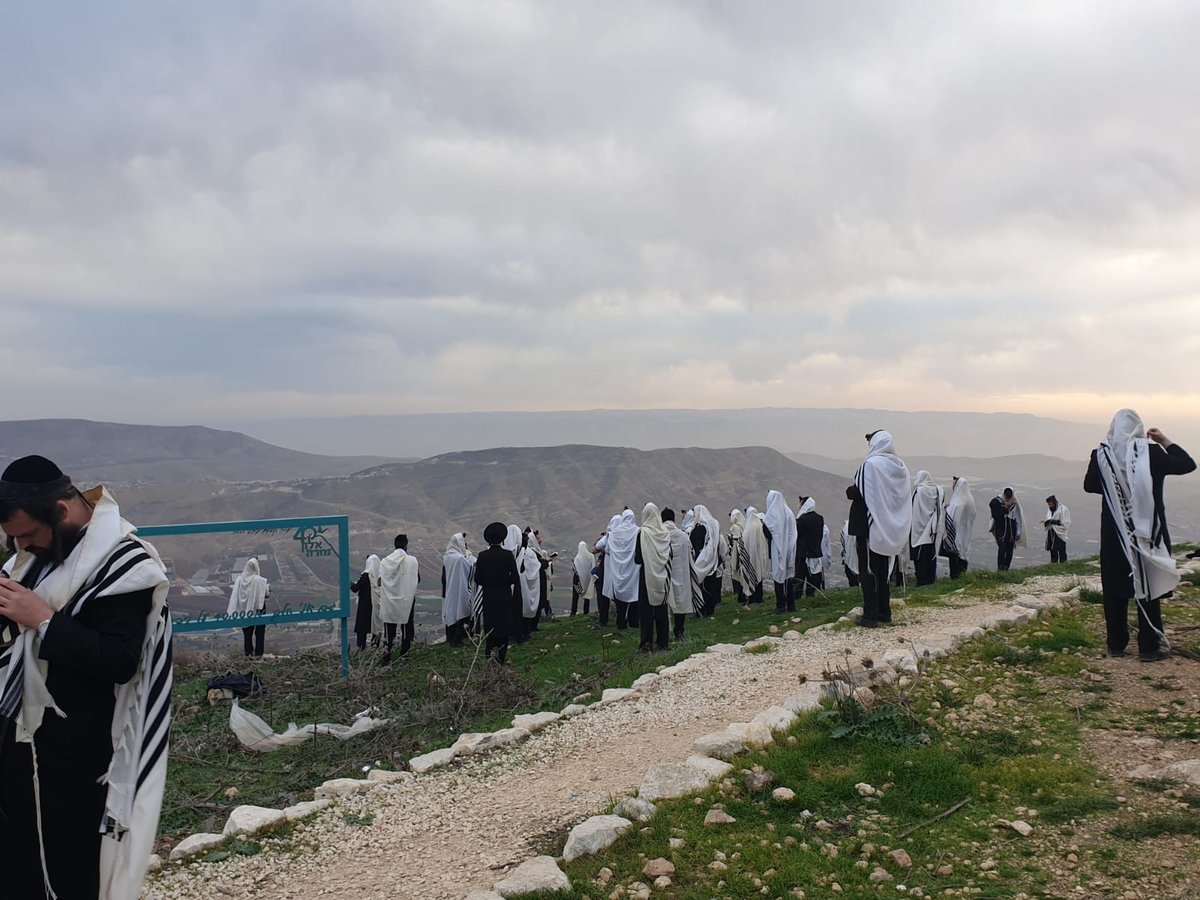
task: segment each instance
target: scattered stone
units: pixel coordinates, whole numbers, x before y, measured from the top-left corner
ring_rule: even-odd
[[[668,876],[665,875],[657,877],[654,881],[654,887],[660,889],[664,889],[672,885],[672,879]]]
[[[235,807],[231,812],[223,829],[223,834],[227,837],[235,835],[253,835],[272,828],[286,822],[286,816],[283,810],[247,805]]]
[[[615,815],[603,815],[592,817],[577,825],[570,831],[563,853],[564,860],[570,862],[586,855],[592,855],[611,846],[632,823],[629,819]]]
[[[230,787],[224,791],[224,796],[229,799],[236,799],[240,794],[240,790],[236,787]]]
[[[339,778],[326,781],[314,790],[314,800],[343,798],[352,794],[372,789],[377,786],[377,782],[372,782],[364,780],[344,778]]]
[[[317,800],[302,802],[285,808],[283,812],[288,822],[293,822],[301,820],[332,806],[334,801],[330,799]]]
[[[1200,759],[1184,759],[1161,766],[1149,765],[1141,766],[1131,772],[1129,777],[1135,780],[1158,779],[1166,779],[1174,781],[1181,781],[1195,787],[1200,787]],[[1149,746],[1157,746],[1157,742]]]
[[[546,711],[532,714],[524,714],[515,716],[511,727],[524,729],[531,733],[535,733],[561,718],[560,713]]]
[[[538,856],[521,863],[516,869],[494,885],[495,891],[505,898],[509,898],[537,892],[565,892],[571,889],[570,880],[559,868],[554,858],[547,856]]]
[[[781,802],[789,802],[794,800],[796,796],[795,792],[791,789],[786,787],[777,787],[772,792],[772,796],[774,800]]]
[[[728,726],[728,730],[742,739],[747,746],[754,747],[764,747],[770,745],[774,739],[769,728],[760,721],[752,721],[748,723],[734,723]]]
[[[1010,829],[1025,837],[1029,836],[1033,832],[1033,828],[1026,822],[1022,820],[1015,820],[1010,822],[1006,820],[1000,819],[997,822],[997,827]]]
[[[606,705],[624,700],[632,696],[637,692],[631,688],[612,688],[603,690],[600,701],[602,705]]]
[[[760,723],[764,725],[772,732],[786,731],[795,721],[797,717],[796,713],[782,706],[772,706],[752,717],[752,723]]]
[[[942,865],[936,869],[936,874],[941,877],[946,877],[952,875],[954,871],[953,866],[949,865]]]
[[[989,693],[982,693],[975,697],[973,703],[975,706],[988,709],[994,709],[997,705],[995,700]]]
[[[687,758],[685,765],[698,769],[703,772],[711,781],[719,780],[734,769],[730,763],[695,754]]]
[[[643,883],[635,881],[630,884],[627,889],[627,896],[635,900],[649,900],[651,893],[650,887]]]
[[[675,874],[676,868],[672,862],[662,857],[648,861],[643,868],[643,875],[648,878],[653,879],[663,876],[670,876]]]
[[[877,867],[872,871],[868,877],[869,881],[873,884],[880,884],[893,881],[893,876],[881,867]]]
[[[560,712],[561,718],[571,718],[584,712],[588,709],[585,705],[572,703],[563,708]]]
[[[676,837],[671,837],[668,842],[671,849],[681,849],[686,845],[686,841],[684,839]]]
[[[890,852],[889,855],[896,865],[905,869],[912,867],[912,860],[909,854],[903,849],[895,849]]]
[[[751,792],[756,792],[764,790],[775,781],[775,773],[768,771],[752,772],[745,777],[744,782],[746,789]]]
[[[405,782],[414,779],[413,773],[405,771],[397,771],[381,769],[371,769],[367,774],[366,780],[371,782],[386,784]]]
[[[410,759],[409,766],[414,773],[423,774],[433,769],[447,765],[454,759],[456,754],[453,748],[443,748]]]
[[[632,689],[642,691],[656,687],[661,679],[661,675],[654,673],[645,673],[635,680],[632,684]]]
[[[861,797],[869,797],[876,796],[877,792],[875,788],[869,784],[865,783],[859,783],[855,785],[856,790]]]
[[[742,738],[728,730],[723,730],[702,736],[695,741],[693,747],[696,753],[714,758],[725,759],[734,756],[743,751],[744,745]]]
[[[626,797],[619,802],[614,811],[614,815],[635,821],[642,822],[650,820],[657,812],[657,807],[652,803],[641,797]]]
[[[790,641],[799,640],[802,638],[802,634],[798,631],[794,630],[788,630],[782,633],[782,639]]]
[[[478,890],[472,892],[466,896],[465,900],[502,900],[501,895],[492,890]]]
[[[188,836],[173,848],[169,856],[170,861],[178,861],[212,849],[223,843],[226,839],[224,834],[200,833]]]
[[[738,821],[729,815],[723,810],[712,808],[706,814],[703,824],[706,826],[713,826],[723,824],[731,824]]]
[[[694,766],[674,764],[664,764],[650,768],[644,777],[638,792],[639,796],[652,802],[664,799],[675,799],[699,792],[707,788],[710,780],[706,772]]]
[[[775,635],[779,634],[780,630],[777,625],[773,624],[769,626],[768,631],[771,635]]]
[[[615,875],[609,867],[604,867],[597,873],[596,881],[600,884],[605,885],[609,883]]]
[[[161,870],[162,866],[162,862],[161,857],[157,854],[151,854],[147,863],[147,872],[156,872]]]
[[[728,870],[728,865],[724,861],[718,860],[708,863],[708,868],[713,871],[722,872]]]

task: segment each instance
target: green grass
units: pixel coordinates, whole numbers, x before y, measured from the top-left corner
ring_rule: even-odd
[[[1193,812],[1181,812],[1158,814],[1146,818],[1120,824],[1110,829],[1110,833],[1123,840],[1137,841],[1169,835],[1200,836],[1200,818]]]

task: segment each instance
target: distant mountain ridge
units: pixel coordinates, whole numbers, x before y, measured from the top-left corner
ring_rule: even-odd
[[[0,422],[0,466],[27,454],[47,455],[78,482],[133,483],[173,483],[204,480],[235,482],[286,480],[344,474],[395,460],[378,456],[337,457],[306,453],[276,446],[240,433],[197,426],[156,426],[101,422],[79,419],[41,419]]]

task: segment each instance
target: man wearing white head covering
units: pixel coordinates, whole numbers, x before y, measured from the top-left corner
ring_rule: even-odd
[[[848,531],[857,538],[859,573],[863,596],[863,614],[855,621],[859,626],[872,627],[891,621],[890,590],[889,577],[892,563],[909,544],[911,532],[911,481],[907,467],[895,452],[891,434],[881,430],[867,435],[868,453],[846,495],[852,501]]]
[[[856,543],[856,538],[849,533],[849,519],[844,521],[841,533],[841,551],[843,567],[849,586],[854,587],[859,585],[858,565],[858,555]]]
[[[745,522],[744,512],[734,507],[729,514],[730,522],[728,552],[728,565],[731,576],[732,589],[738,605],[747,605],[748,601],[743,584],[741,563],[742,545],[742,538]]]
[[[992,520],[989,529],[997,543],[997,571],[1007,571],[1011,566],[1015,546],[1027,547],[1027,539],[1023,509],[1011,486],[1006,486],[1003,491],[991,500],[989,506]]]
[[[605,592],[616,604],[616,625],[619,630],[638,626],[638,569],[634,559],[639,531],[633,511],[625,508],[615,528],[610,528],[606,541]]]
[[[526,635],[536,630],[536,622],[540,612],[541,598],[541,568],[540,549],[535,536],[531,529],[526,529],[523,534],[521,551],[518,557],[518,568],[521,574],[522,613]]]
[[[694,558],[694,568],[702,589],[702,602],[697,612],[702,616],[711,616],[720,600],[722,574],[720,569],[721,559],[721,535],[719,525],[709,511],[704,505],[698,505],[690,512],[693,522],[690,537]]]
[[[1051,563],[1067,563],[1067,543],[1071,519],[1069,510],[1065,505],[1060,503],[1053,494],[1046,498],[1047,510],[1044,520],[1044,525],[1046,529],[1046,549],[1051,555]]]
[[[742,562],[743,587],[747,594],[749,604],[759,604],[764,602],[764,582],[770,574],[771,561],[770,550],[770,541],[766,531],[763,514],[759,513],[753,506],[746,508],[742,542],[743,555]]]
[[[442,608],[442,618],[446,633],[447,643],[451,646],[463,646],[467,633],[467,627],[473,614],[475,557],[467,550],[465,533],[457,532],[450,538],[443,557],[442,578],[443,603]]]
[[[670,536],[656,504],[647,502],[642,513],[642,522],[635,547],[635,563],[638,568],[639,614],[641,637],[639,652],[648,654],[652,649],[665,650],[668,646],[668,598],[671,576],[670,568],[671,558]]]
[[[597,559],[597,570],[596,587],[597,597],[598,627],[602,628],[607,627],[609,620],[609,613],[612,600],[611,596],[608,592],[611,588],[609,581],[607,561],[607,552],[608,536],[620,523],[621,515],[617,514],[612,517],[604,533],[599,537],[593,549]]]
[[[1181,581],[1172,557],[1162,488],[1166,475],[1189,474],[1197,465],[1186,451],[1156,428],[1146,430],[1138,414],[1126,408],[1115,414],[1107,438],[1092,452],[1083,489],[1102,495],[1100,560],[1109,656],[1124,656],[1129,637],[1127,617],[1129,599],[1135,600],[1138,612],[1138,638],[1139,658],[1146,662],[1168,658],[1171,650],[1163,632],[1161,602]]]
[[[937,576],[937,557],[945,531],[945,492],[924,469],[916,474],[912,497],[912,520],[910,528],[910,553],[914,566],[917,585],[934,584]]]
[[[381,616],[384,627],[387,652],[381,663],[386,666],[391,664],[393,648],[398,626],[401,633],[401,657],[409,652],[415,636],[415,595],[419,581],[419,568],[417,559],[407,553],[408,539],[407,534],[398,534],[394,540],[395,550],[380,562]]]
[[[593,573],[596,563],[595,555],[588,548],[587,541],[580,541],[573,562],[571,616],[577,615],[580,598],[583,602],[583,613],[586,617],[589,613],[590,603],[594,595],[594,584],[595,580]]]
[[[260,574],[260,566],[257,558],[251,557],[245,562],[242,573],[234,580],[227,610],[227,615],[251,616],[260,615],[265,611],[266,601],[269,596],[269,585],[267,579]],[[246,656],[262,657],[264,651],[265,625],[256,625],[242,628],[244,639],[244,650]]]
[[[768,492],[764,524],[770,539],[771,574],[774,582],[776,605],[775,610],[778,614],[795,610],[794,587],[793,581],[796,574],[796,517],[779,491],[773,490]]]
[[[812,597],[825,586],[823,555],[822,551],[823,541],[827,541],[828,531],[823,516],[815,510],[815,500],[811,497],[799,496],[800,504],[796,519],[797,539],[795,568],[797,583],[796,594]]]
[[[945,533],[942,543],[942,555],[947,556],[949,564],[949,574],[952,579],[958,579],[968,568],[968,553],[971,543],[976,513],[975,501],[971,493],[967,479],[954,475],[950,495],[946,502]]]
[[[377,637],[381,634],[378,597],[380,556],[372,554],[367,557],[362,574],[352,587],[352,591],[358,596],[354,629],[357,649],[361,651],[366,648],[368,634],[373,634]]]
[[[661,514],[670,543],[670,576],[668,584],[668,606],[673,619],[673,635],[678,640],[684,637],[687,614],[696,614],[703,605],[702,588],[694,563],[694,550],[689,536],[675,524],[675,510],[666,507]]]

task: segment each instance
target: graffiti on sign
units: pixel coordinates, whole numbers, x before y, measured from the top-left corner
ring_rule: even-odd
[[[293,535],[293,540],[300,542],[304,557],[338,557],[337,551],[334,546],[325,535],[326,526],[303,526],[296,529]]]

